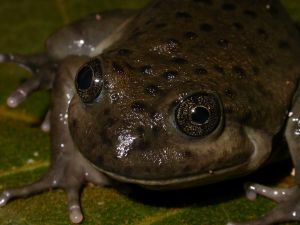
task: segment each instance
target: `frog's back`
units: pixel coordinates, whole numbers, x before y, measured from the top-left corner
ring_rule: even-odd
[[[134,22],[126,37],[118,45],[130,50],[130,55],[126,56],[126,60],[118,55],[116,60],[121,60],[132,67],[128,69],[141,68],[141,74],[148,72],[150,76],[141,76],[142,84],[149,79],[155,79],[158,85],[167,90],[182,85],[182,82],[192,82],[212,88],[220,95],[224,105],[225,114],[236,120],[255,127],[264,129],[272,133],[277,132],[284,119],[284,114],[289,105],[299,77],[300,41],[298,31],[279,2],[266,0],[261,1],[251,0],[228,1],[224,0],[170,0],[166,1],[157,1],[139,15]],[[174,76],[161,76],[167,71],[172,71]]]
[[[246,174],[256,169],[267,160],[270,154],[272,138],[283,127],[299,78],[300,40],[298,31],[278,1],[255,0],[162,0],[153,3],[134,18],[122,38],[108,49],[98,58],[102,65],[104,84],[100,99],[90,108],[85,108],[85,116],[89,112],[97,117],[97,124],[91,120],[83,121],[81,126],[98,136],[94,138],[86,137],[88,142],[78,143],[83,154],[102,171],[118,179],[146,185],[162,185],[195,182],[201,184],[212,182]],[[205,116],[193,117],[196,108],[204,111]],[[87,135],[77,130],[75,139]],[[92,124],[90,128],[85,128],[86,124]],[[78,120],[73,124],[81,124]]]

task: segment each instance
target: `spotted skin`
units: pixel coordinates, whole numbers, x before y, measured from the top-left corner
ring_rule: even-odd
[[[298,60],[299,56],[299,34],[278,2],[261,1],[258,5],[257,1],[207,1],[158,1],[138,15],[120,40],[113,45],[98,58],[103,66],[103,78],[106,82],[100,100],[71,119],[82,118],[85,112],[97,117],[98,124],[92,127],[94,135],[106,133],[105,139],[109,138],[109,145],[103,144],[102,136],[90,138],[93,143],[87,144],[83,142],[78,143],[81,151],[86,157],[101,169],[127,178],[141,180],[168,180],[208,173],[211,170],[228,168],[247,162],[253,153],[252,147],[240,147],[247,145],[247,135],[243,134],[242,126],[248,126],[273,137],[284,125],[286,116],[299,76]],[[212,140],[208,138],[192,139],[183,135],[174,124],[174,110],[179,101],[192,94],[200,91],[216,93],[221,100],[225,119],[225,127],[237,122],[239,126],[230,129]],[[74,139],[78,140],[83,136],[88,139],[80,129],[74,129]],[[226,135],[231,141],[226,143],[230,152],[220,149]],[[111,107],[111,115],[103,115],[104,105]],[[112,104],[111,96],[119,95],[119,99]],[[113,114],[113,122],[108,128],[105,121],[110,120]],[[142,136],[137,130],[142,126],[144,131]],[[153,131],[154,126],[159,132],[158,137]],[[141,143],[147,143],[147,148],[141,148]],[[122,146],[123,141],[128,140],[128,145]],[[98,146],[96,151],[90,145]],[[122,54],[125,48],[127,55]],[[278,37],[278,32],[283,35]],[[203,160],[209,156],[209,160]]]
[[[42,63],[35,61],[39,69],[47,62],[54,62],[56,66],[46,76],[53,86],[51,115],[47,117],[50,121],[53,155],[49,171],[37,182],[21,188],[5,190],[0,197],[0,207],[13,198],[24,197],[51,188],[63,188],[67,193],[70,222],[81,223],[83,216],[80,205],[79,191],[86,182],[102,185],[112,184],[114,180],[137,184],[154,189],[173,189],[207,184],[248,174],[266,163],[272,154],[273,138],[287,125],[285,134],[296,169],[296,183],[300,185],[298,155],[300,108],[299,90],[297,86],[299,79],[300,38],[297,30],[280,4],[278,0],[161,0],[153,2],[140,12],[130,11],[92,16],[80,23],[71,25],[54,34],[48,41],[48,51]],[[257,184],[250,184],[247,196],[252,200],[258,193],[279,202],[279,206],[261,219],[244,224],[259,224],[263,225],[292,220],[299,221],[298,214],[300,190],[298,186],[288,190],[274,190]],[[44,85],[45,79],[37,76],[19,88],[15,92],[28,94]],[[26,98],[13,94],[9,99],[17,105]],[[85,46],[75,45],[73,40],[71,33]],[[9,57],[1,55],[0,59],[7,62]],[[30,63],[22,58],[22,64]],[[273,197],[280,191],[280,196]],[[42,85],[34,86],[35,82]]]

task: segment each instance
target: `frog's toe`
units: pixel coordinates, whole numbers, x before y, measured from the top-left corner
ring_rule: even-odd
[[[7,99],[7,105],[12,108],[14,108],[16,107],[25,100],[28,95],[38,89],[40,84],[39,84],[38,80],[34,79],[36,78],[34,77],[21,84]]]
[[[18,198],[22,198],[27,197],[34,194],[41,192],[51,187],[50,181],[46,179],[42,179],[32,184],[24,186],[19,188],[15,188],[4,190],[0,196],[0,207],[5,206],[10,200]]]
[[[3,191],[1,195],[0,196],[0,207],[2,207],[6,205],[10,198],[10,193],[6,191]]]
[[[83,220],[83,213],[82,215],[81,208],[79,206],[75,205],[73,205],[72,209],[69,209],[70,211],[69,217],[71,222],[75,224],[81,223]]]
[[[22,198],[27,197],[46,190],[52,188],[61,187],[66,190],[68,198],[69,217],[71,222],[76,224],[82,222],[83,218],[82,211],[80,205],[80,189],[82,185],[81,183],[74,183],[70,188],[66,188],[62,187],[62,181],[56,179],[49,173],[44,176],[41,180],[29,185],[19,188],[12,189],[8,189],[2,192],[0,196],[0,207],[5,206],[10,200],[18,198]]]
[[[41,125],[41,127],[42,131],[47,132],[49,132],[51,127],[50,122],[51,112],[49,109]]]
[[[298,189],[296,186],[291,188],[273,188],[258,184],[248,184],[246,188],[246,195],[249,200],[255,200],[257,195],[258,194],[270,199],[276,202],[281,202],[286,200],[295,194],[295,193]]]
[[[226,225],[269,225],[278,223],[282,222],[295,221],[300,221],[300,190],[297,186],[290,188],[272,188],[258,184],[250,184],[247,189],[247,197],[252,200],[258,194],[278,202],[278,206],[276,207],[264,216],[256,220],[251,221],[242,223],[235,223],[231,222]]]
[[[79,189],[75,187],[71,187],[71,188],[66,190],[68,199],[69,217],[70,221],[73,223],[78,224],[76,223],[81,223],[83,219],[83,216],[80,204],[80,193]]]
[[[46,54],[28,55],[1,54],[0,55],[0,63],[14,63],[24,68],[32,73],[33,77],[28,80],[22,84],[8,97],[7,101],[7,105],[12,108],[17,107],[20,103],[24,101],[28,95],[37,90],[42,89],[49,89],[52,87],[54,79],[56,74],[57,68],[57,63]]]

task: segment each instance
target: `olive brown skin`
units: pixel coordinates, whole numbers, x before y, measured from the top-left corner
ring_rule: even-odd
[[[278,1],[180,0],[162,0],[153,2],[140,12],[124,11],[92,16],[76,24],[71,25],[59,31],[48,40],[48,51],[40,61],[35,58],[28,58],[28,66],[34,62],[40,68],[49,63],[61,64],[47,69],[47,79],[37,74],[32,81],[18,88],[8,99],[8,105],[15,106],[24,99],[19,96],[25,90],[29,93],[36,89],[33,83],[38,82],[40,88],[52,86],[52,103],[50,118],[52,145],[52,162],[48,172],[37,183],[16,189],[5,190],[0,197],[0,205],[5,205],[10,199],[36,193],[51,187],[63,188],[67,193],[71,221],[76,224],[83,220],[80,204],[79,193],[83,183],[89,182],[106,186],[113,180],[137,184],[154,189],[175,189],[211,183],[248,174],[265,164],[271,156],[273,138],[286,126],[285,134],[294,163],[298,172],[298,138],[300,110],[297,85],[299,80],[300,38],[299,33]],[[298,186],[273,197],[273,190],[254,184],[249,186],[248,197],[253,199],[257,193],[282,203],[263,219],[244,224],[271,224],[284,221],[299,220],[293,213],[297,212],[300,192]],[[84,45],[74,45],[73,33]],[[95,28],[95,36],[84,36]],[[3,55],[4,61],[12,61],[11,57]],[[105,30],[100,36],[99,30]],[[60,34],[64,37],[61,41]]]
[[[272,138],[284,125],[287,110],[295,90],[298,78],[299,34],[279,5],[273,1],[272,10],[280,10],[281,24],[266,6],[266,2],[256,4],[249,2],[236,4],[233,12],[228,12],[227,5],[219,0],[210,5],[203,5],[196,1],[168,2],[159,1],[153,4],[142,13],[138,15],[125,31],[121,39],[96,58],[85,65],[96,73],[101,73],[102,91],[90,103],[82,104],[83,96],[77,88],[78,95],[69,109],[69,122],[73,139],[83,155],[102,171],[126,181],[166,187],[168,182],[179,186],[187,180],[197,180],[201,176],[199,183],[206,183],[206,179],[215,181],[219,179],[223,180],[223,175],[217,178],[217,172],[212,176],[211,171],[219,172],[235,167],[236,172],[231,172],[224,176],[235,176],[242,173],[246,174],[262,164],[269,157]],[[193,121],[189,118],[190,110],[185,104],[193,97],[197,95],[211,102],[206,107],[204,102],[193,103],[195,107],[212,108],[207,123],[192,128]],[[265,29],[270,38],[262,37],[258,29]],[[281,48],[280,42],[288,42],[289,49]],[[190,38],[185,35],[189,32],[196,33],[197,37]],[[243,31],[236,28],[237,21],[245,27]],[[156,26],[161,20],[166,22],[162,28]],[[206,74],[197,73],[200,67],[206,70]],[[149,86],[155,89],[154,93],[147,92]],[[277,38],[278,31],[284,35]],[[260,144],[257,136],[263,137]],[[184,25],[184,31],[177,28]],[[184,109],[187,118],[183,119]],[[254,68],[260,71],[257,75]],[[260,146],[254,146],[257,141]],[[254,52],[250,53],[250,47]]]

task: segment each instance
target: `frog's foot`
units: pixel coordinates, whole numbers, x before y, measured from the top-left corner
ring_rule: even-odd
[[[18,188],[4,190],[0,196],[0,206],[6,205],[10,200],[18,198],[22,198],[39,193],[43,191],[48,190],[55,188],[61,188],[65,190],[67,194],[68,200],[68,204],[69,216],[71,223],[78,223],[82,222],[83,218],[80,202],[80,195],[81,189],[85,183],[92,183],[101,186],[105,186],[110,184],[108,178],[98,171],[87,162],[79,153],[76,153],[68,159],[64,156],[59,159],[51,166],[49,170],[41,179],[34,183],[29,185]]]
[[[42,54],[30,55],[26,56],[24,55],[4,54],[0,54],[0,63],[5,63],[5,62],[18,64],[20,66],[26,69],[32,73],[33,77],[29,79],[22,84],[8,97],[7,101],[7,105],[12,108],[17,107],[20,103],[24,101],[28,95],[37,90],[42,89],[49,89],[52,87],[55,76],[57,69],[57,63],[46,54]]]
[[[231,222],[226,225],[269,225],[278,223],[282,222],[295,221],[300,221],[300,190],[297,186],[290,188],[272,188],[258,184],[252,184],[247,187],[246,194],[247,198],[251,200],[255,200],[257,195],[258,194],[270,199],[278,203],[278,206],[262,217],[256,220],[251,221],[243,223],[235,223]]]

